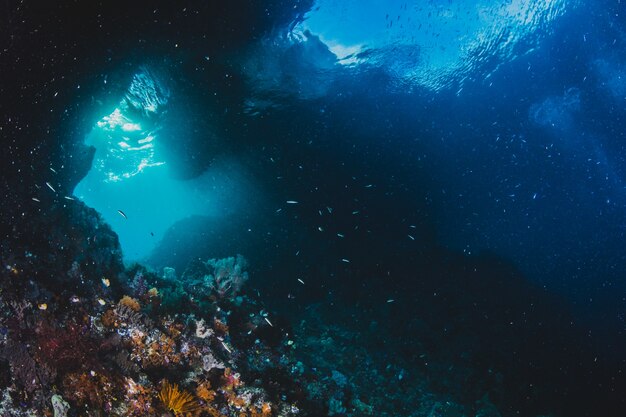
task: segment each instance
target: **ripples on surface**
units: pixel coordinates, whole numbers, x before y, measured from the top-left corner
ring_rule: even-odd
[[[155,157],[155,146],[154,141],[159,129],[159,116],[168,102],[169,92],[148,70],[143,70],[134,76],[127,92],[117,108],[110,114],[98,121],[95,128],[87,142],[97,148],[94,164],[95,169],[105,176],[105,181],[118,181],[129,178],[141,172],[148,167],[162,165]]]
[[[503,2],[463,2],[440,4],[436,2],[413,4],[396,0],[386,2],[355,0],[346,0],[339,7],[333,0],[318,0],[316,5],[301,22],[293,27],[289,36],[264,41],[254,59],[258,65],[250,76],[257,90],[281,89],[304,99],[317,97],[325,92],[324,87],[338,73],[329,71],[327,56],[321,58],[319,47],[311,48],[312,40],[317,40],[333,54],[336,67],[349,71],[367,71],[373,69],[382,69],[391,77],[392,88],[403,89],[426,88],[430,90],[455,89],[460,92],[467,80],[488,79],[498,66],[533,50],[542,38],[551,31],[551,23],[575,5],[573,1],[563,0],[529,1],[519,0]],[[277,48],[288,49],[301,48],[300,55],[310,53],[306,68],[302,68],[302,58],[298,68],[283,66],[279,71],[269,70],[285,64],[285,51],[280,59],[264,58],[268,50]],[[279,83],[281,78],[290,82]]]

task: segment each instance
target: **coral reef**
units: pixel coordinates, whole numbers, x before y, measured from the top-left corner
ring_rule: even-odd
[[[457,307],[458,316],[450,318],[449,306],[477,305],[477,299],[440,280],[421,292],[445,294],[447,303],[403,301],[399,294],[392,303],[346,305],[341,296],[329,297],[322,303],[305,305],[300,314],[287,318],[272,311],[248,278],[244,257],[193,261],[180,273],[171,268],[156,272],[139,265],[122,266],[115,237],[95,213],[78,204],[73,209],[84,228],[77,241],[51,235],[58,247],[44,258],[26,246],[1,246],[0,298],[0,417],[38,416],[83,417],[95,416],[144,417],[171,416],[255,417],[334,416],[345,417],[380,416],[466,416],[537,415],[526,412],[518,415],[504,392],[520,392],[519,382],[504,378],[507,355],[494,349],[485,360],[483,343],[487,329],[477,334],[484,321],[483,311],[507,311],[506,315],[488,327],[514,341],[509,324],[517,316],[532,317],[522,308],[513,316],[513,306],[487,305],[473,313]],[[524,406],[543,393],[534,385],[523,397]],[[533,315],[543,318],[550,305],[535,303]],[[410,319],[404,307],[410,302],[413,310]],[[542,321],[539,330],[547,334],[550,328]],[[524,362],[520,362],[515,370],[523,372]],[[480,325],[467,326],[470,319]]]
[[[65,286],[57,291],[33,281],[18,280],[25,266],[16,258],[3,265],[0,286],[0,362],[6,370],[0,379],[4,386],[0,412],[2,416],[40,415],[53,416],[219,416],[258,417],[306,415],[318,415],[303,409],[316,410],[301,393],[304,388],[296,378],[286,379],[296,362],[286,341],[287,329],[273,329],[259,300],[246,292],[243,286],[247,279],[244,258],[238,257],[195,263],[178,278],[171,268],[158,275],[136,265],[92,284],[91,291],[69,293]],[[81,262],[72,262],[69,273],[76,279],[83,277]],[[250,362],[263,365],[252,367]]]
[[[201,408],[199,404],[190,393],[184,391],[180,391],[177,384],[171,384],[167,381],[163,381],[163,386],[159,394],[159,398],[168,410],[172,411],[176,417],[183,417],[189,415],[199,414]]]

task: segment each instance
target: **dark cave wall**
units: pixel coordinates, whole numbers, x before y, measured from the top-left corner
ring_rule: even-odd
[[[194,76],[186,88],[201,91],[213,85],[215,73],[228,63],[207,63],[204,56],[218,56],[226,51],[243,46],[271,30],[285,26],[307,10],[312,2],[298,2],[295,7],[287,0],[265,2],[241,0],[237,1],[185,2],[157,1],[146,7],[134,2],[111,1],[101,2],[62,1],[50,2],[1,2],[0,7],[0,136],[2,142],[2,162],[0,166],[1,213],[0,228],[3,247],[39,243],[49,248],[42,236],[32,233],[32,224],[37,223],[46,231],[46,219],[53,218],[50,211],[63,210],[68,203],[64,200],[89,170],[94,152],[82,143],[95,121],[118,103],[135,69],[146,62],[163,62],[172,68],[181,69],[194,66],[203,61],[206,71]]]

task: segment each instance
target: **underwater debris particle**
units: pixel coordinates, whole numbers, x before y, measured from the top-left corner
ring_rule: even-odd
[[[224,348],[227,352],[232,353],[232,351],[225,342],[220,340],[221,343]]]
[[[49,189],[51,189],[54,193],[58,193],[56,191],[49,182],[44,183],[46,184]]]

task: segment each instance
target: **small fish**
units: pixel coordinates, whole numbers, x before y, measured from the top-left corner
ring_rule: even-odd
[[[388,298],[387,303],[392,303],[396,301],[393,299],[389,299]]]
[[[36,202],[40,202],[40,200],[38,199],[33,197],[32,200]]]
[[[56,193],[56,191],[49,182],[44,183],[47,185],[49,189],[50,189],[54,192]]]
[[[415,238],[411,235],[409,235],[411,234],[407,235],[411,240],[415,240]]]
[[[38,305],[38,308],[43,311],[43,310],[47,310],[47,306],[48,307],[46,303],[43,303]]]
[[[350,260],[344,258],[343,257],[342,262],[349,263],[350,263]]]
[[[273,327],[273,325],[267,317],[264,317],[265,321],[272,327]]]
[[[152,232],[150,232],[151,236],[154,236],[154,233]]]
[[[337,233],[337,236],[341,238],[344,238],[345,236],[343,234],[339,233]]]
[[[51,167],[48,168],[52,171],[52,172],[56,174],[58,172],[55,170]]]
[[[71,197],[67,196],[63,197],[68,200],[74,201],[75,199]]]
[[[121,210],[117,210],[120,215],[126,219],[128,219],[127,215]]]
[[[102,281],[103,285],[105,285],[107,287],[111,286],[110,285],[110,280],[106,278],[103,277],[101,281]]]
[[[103,306],[106,304],[106,301],[100,298],[97,300],[100,305]]]
[[[231,349],[227,346],[225,342],[221,341],[221,343],[225,350],[229,352],[230,353],[232,353]]]
[[[286,204],[299,204],[298,201],[292,200],[288,200],[287,199]]]
[[[305,284],[303,280],[299,278],[297,280],[302,284],[304,285]]]
[[[70,299],[70,300],[72,303],[76,303],[80,301],[80,299],[76,296],[72,296]]]

